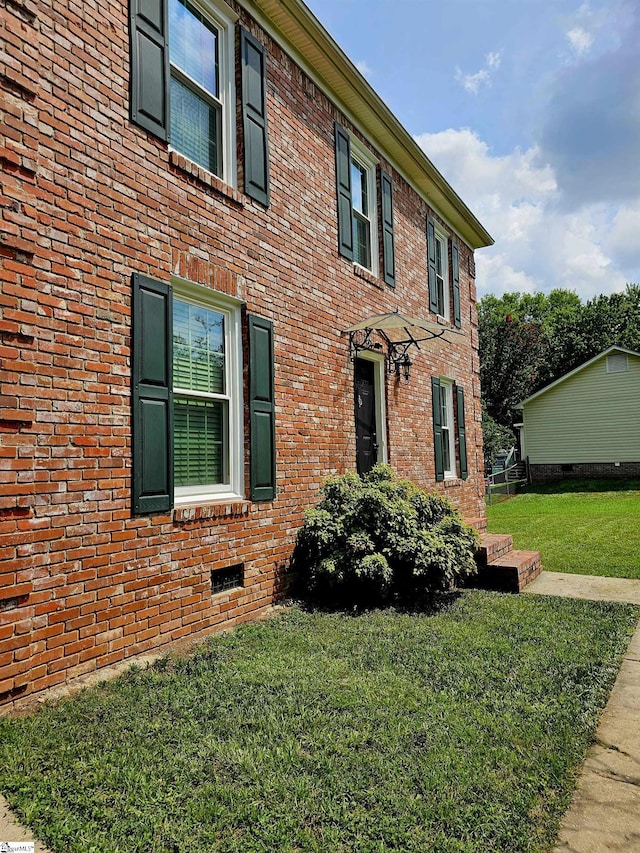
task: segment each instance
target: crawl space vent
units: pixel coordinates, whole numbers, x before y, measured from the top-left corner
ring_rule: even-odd
[[[226,568],[211,571],[211,582],[212,594],[214,594],[244,586],[244,564],[240,563]]]

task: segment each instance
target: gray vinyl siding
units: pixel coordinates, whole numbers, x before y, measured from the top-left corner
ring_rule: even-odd
[[[619,462],[640,461],[640,358],[629,354],[628,359],[629,371],[619,373],[606,373],[607,360],[604,356],[524,405],[523,412],[525,451],[532,464],[558,463]]]

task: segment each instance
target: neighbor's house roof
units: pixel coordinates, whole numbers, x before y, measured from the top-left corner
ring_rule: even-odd
[[[552,382],[524,400],[516,405],[516,408],[520,408],[557,386],[579,373],[597,361],[613,352],[619,352],[638,357],[640,357],[640,352],[633,351],[628,349],[616,346],[611,346],[558,379]]]
[[[473,249],[492,245],[494,241],[492,237],[444,178],[347,56],[301,0],[240,0],[241,4],[252,14],[269,34],[284,47],[311,78],[375,145],[424,199],[428,201]]]

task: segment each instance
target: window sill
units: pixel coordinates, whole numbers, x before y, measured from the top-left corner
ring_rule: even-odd
[[[380,279],[368,269],[356,263],[353,263],[353,271],[356,276],[381,289],[384,287]]]
[[[242,194],[215,175],[184,156],[173,150],[169,150],[169,161],[171,165],[190,176],[194,178],[200,183],[204,185],[233,202],[239,206],[244,208],[244,200]]]
[[[249,501],[238,499],[233,500],[223,500],[215,502],[200,503],[196,502],[189,504],[175,507],[173,511],[173,520],[177,523],[181,523],[213,518],[232,517],[239,517],[249,515],[251,505]]]
[[[462,486],[464,481],[460,478],[456,476],[445,476],[445,479],[443,480],[443,484],[445,488],[453,488]]]

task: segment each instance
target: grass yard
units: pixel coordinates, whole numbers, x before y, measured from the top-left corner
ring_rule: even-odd
[[[294,608],[278,618],[210,639],[192,659],[163,659],[154,668],[134,671],[30,717],[0,719],[0,788],[19,814],[56,853],[258,853],[328,852],[477,853],[550,850],[577,773],[639,614],[632,606],[466,591],[432,614],[379,611],[358,615],[310,613]]]
[[[514,547],[541,551],[544,570],[614,577],[640,579],[640,480],[621,483],[601,481],[578,481],[529,487],[520,495],[487,508],[489,532],[513,534]]]

